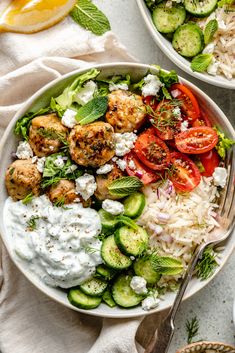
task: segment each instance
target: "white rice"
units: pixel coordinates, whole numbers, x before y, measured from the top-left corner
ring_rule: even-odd
[[[217,205],[215,201],[219,195],[216,186],[212,185],[213,178],[209,178],[203,177],[199,185],[192,192],[183,194],[176,193],[171,182],[167,181],[163,186],[157,189],[154,185],[145,187],[144,192],[146,196],[146,206],[141,216],[137,222],[146,228],[150,236],[150,246],[156,249],[159,255],[170,256],[182,260],[185,270],[197,245],[208,239],[208,234],[213,228],[219,226],[215,218]],[[171,277],[163,276],[161,281],[163,286],[170,281],[179,279],[182,275]]]

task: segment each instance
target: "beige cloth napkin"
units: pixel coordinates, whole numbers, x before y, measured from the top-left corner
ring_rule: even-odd
[[[31,285],[12,263],[3,245],[0,249],[0,347],[1,353],[130,353],[143,352],[143,349],[135,342],[135,337],[141,318],[126,320],[103,319],[80,314],[53,301]],[[96,37],[72,24],[66,27],[66,20],[54,28],[31,36],[11,34],[0,35],[0,73],[4,76],[0,77],[0,137],[13,115],[28,98],[42,86],[66,73],[86,66],[94,62],[133,61],[132,57],[127,53],[125,48],[120,44],[114,34],[110,32],[101,37]],[[144,329],[139,329],[139,338],[140,342],[146,342],[151,334],[151,330],[146,329],[144,324]],[[65,56],[76,57],[77,60],[65,57]],[[9,73],[13,68],[18,70]]]

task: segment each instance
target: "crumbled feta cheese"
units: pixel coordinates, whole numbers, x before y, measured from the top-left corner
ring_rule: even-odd
[[[113,165],[111,164],[106,164],[102,166],[98,169],[96,171],[97,174],[106,174],[110,172],[113,168]]]
[[[145,83],[142,88],[142,95],[145,97],[151,95],[155,96],[159,92],[160,88],[164,86],[164,85],[159,79],[156,75],[148,74],[144,79]]]
[[[94,176],[86,173],[84,175],[80,177],[75,180],[76,186],[76,193],[81,195],[82,197],[85,201],[89,199],[94,193],[97,187]]]
[[[213,56],[212,62],[210,64],[207,68],[207,73],[214,76],[216,75],[219,67],[219,62],[215,60],[215,59]]]
[[[128,163],[129,168],[133,170],[137,169],[136,168],[135,162],[132,160],[131,159]]]
[[[119,159],[117,157],[113,157],[112,160],[114,162],[115,162]]]
[[[123,204],[117,201],[115,201],[107,199],[102,202],[102,208],[109,213],[113,215],[118,215],[124,212],[124,208]]]
[[[123,156],[131,151],[131,150],[134,146],[134,144],[137,138],[137,135],[131,132],[130,133],[126,132],[128,133],[115,133],[114,136],[115,146],[115,150],[116,156]]]
[[[216,167],[214,171],[213,176],[214,184],[217,186],[219,186],[223,188],[225,186],[227,177],[227,170],[224,168],[220,167]]]
[[[20,141],[18,147],[17,146],[16,156],[20,159],[29,159],[33,157],[33,152],[30,145],[27,141]]]
[[[79,91],[76,96],[76,102],[81,105],[85,105],[87,103],[93,98],[94,94],[97,89],[97,86],[95,82],[93,81],[88,81]]]
[[[116,162],[116,163],[121,170],[124,171],[126,168],[127,164],[125,160],[121,159],[117,159]]]
[[[149,296],[145,298],[142,302],[142,309],[146,311],[150,311],[149,310],[157,307],[160,301],[159,299],[152,296]]]
[[[181,120],[181,111],[179,107],[178,106],[176,107],[172,110],[172,114],[178,119]]]
[[[37,168],[40,173],[43,173],[46,160],[46,157],[41,157],[43,158],[37,158],[36,164]]]
[[[146,287],[147,282],[146,281],[143,277],[139,276],[135,276],[131,279],[130,286],[136,294],[147,294],[148,291]]]
[[[227,28],[225,23],[223,19],[217,19],[218,25],[218,29],[221,30],[225,30]]]
[[[59,168],[63,168],[65,164],[63,157],[64,156],[59,155],[54,161],[54,165]]]
[[[116,84],[112,82],[109,84],[109,91],[112,91],[120,89],[123,90],[128,90],[128,88],[129,88],[127,84],[123,83],[118,83]]]
[[[215,48],[215,44],[212,42],[205,46],[204,50],[201,52],[204,54],[211,54],[213,53]]]
[[[78,122],[76,121],[75,117],[77,113],[77,112],[71,109],[67,109],[64,114],[61,121],[63,125],[69,128],[73,128]]]
[[[74,172],[78,167],[74,164],[70,166],[69,166],[66,171],[65,174],[69,174]]]
[[[186,120],[182,122],[180,126],[180,129],[182,132],[187,130],[189,125],[188,121]]]

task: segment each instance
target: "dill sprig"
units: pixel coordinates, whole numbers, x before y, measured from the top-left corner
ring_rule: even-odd
[[[199,322],[196,316],[191,319],[192,320],[187,320],[186,324],[187,338],[187,343],[189,344],[193,342],[194,338],[198,335],[199,327]]]
[[[214,273],[215,269],[218,265],[217,261],[216,260],[216,254],[214,250],[210,247],[207,247],[204,251],[202,257],[198,262],[196,268],[196,273],[197,277],[201,279],[201,280],[205,280],[209,278]]]
[[[27,229],[31,231],[33,231],[37,229],[37,223],[36,221],[41,217],[37,216],[31,216],[29,220],[27,222]]]

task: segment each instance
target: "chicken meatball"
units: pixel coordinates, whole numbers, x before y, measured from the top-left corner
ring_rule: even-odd
[[[143,123],[145,119],[146,115],[146,109],[141,97],[141,96],[128,91],[120,90],[116,90],[109,94],[108,98],[109,102],[108,105],[109,108],[106,114],[106,121],[112,125],[115,132],[123,133],[124,132],[131,132],[140,127]]]
[[[75,199],[77,199],[77,195],[75,191],[75,185],[74,181],[66,180],[67,179],[62,179],[57,183],[51,186],[48,192],[48,196],[51,202],[54,203],[68,204],[74,202]]]
[[[111,195],[110,194],[108,190],[108,186],[110,185],[112,181],[124,176],[126,174],[118,168],[116,164],[114,164],[112,171],[106,174],[98,175],[96,177],[97,188],[95,192],[95,197],[100,200],[104,200],[108,198],[108,199],[112,199],[114,200],[119,198],[119,197]]]
[[[32,149],[36,156],[41,157],[47,156],[54,153],[57,153],[63,145],[63,141],[67,139],[68,129],[64,126],[63,126],[60,120],[55,113],[50,114],[36,117],[32,121],[29,132],[29,142]]]
[[[31,159],[26,160],[17,160],[12,163],[8,168],[6,174],[5,180],[8,193],[13,199],[15,201],[24,199],[28,194],[32,193],[37,197],[40,193],[40,183],[42,177],[35,164],[32,163]]]
[[[113,157],[115,153],[114,146],[114,133],[113,129],[111,125],[107,123],[99,121],[97,122],[82,126],[77,124],[71,131],[69,137],[70,154],[72,159],[78,164],[87,167],[99,167],[109,161]]]

